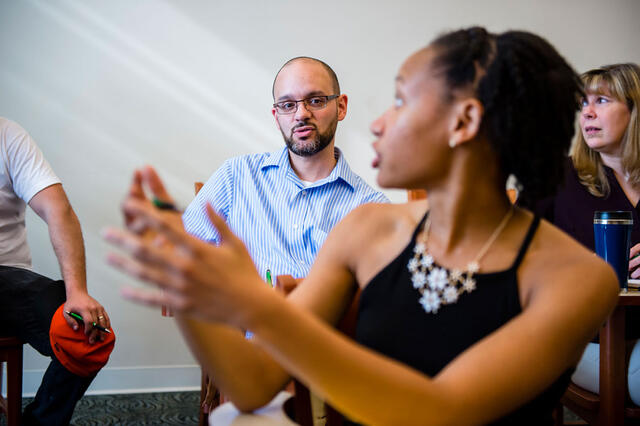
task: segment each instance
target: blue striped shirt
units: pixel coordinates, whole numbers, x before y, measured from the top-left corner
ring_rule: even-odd
[[[219,240],[218,234],[206,215],[205,206],[207,202],[223,217],[237,236],[242,239],[263,279],[267,269],[271,269],[272,275],[289,274],[295,277],[303,277],[307,275],[318,251],[332,228],[349,212],[358,205],[370,202],[389,202],[386,197],[369,186],[357,175],[351,171],[340,150],[335,148],[337,163],[330,175],[307,186],[294,172],[289,161],[287,147],[277,152],[248,155],[229,159],[211,176],[184,213],[183,222],[188,232],[206,241],[217,244]]]

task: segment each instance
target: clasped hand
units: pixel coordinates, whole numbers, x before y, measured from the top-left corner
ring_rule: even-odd
[[[154,169],[149,166],[136,171],[128,195],[122,205],[127,229],[109,228],[104,231],[104,237],[108,242],[123,250],[122,254],[112,253],[108,254],[108,263],[132,276],[155,285],[160,291],[143,288],[124,287],[122,291],[123,297],[138,303],[154,306],[167,305],[178,313],[206,320],[219,321],[242,327],[246,321],[244,308],[265,288],[242,241],[234,235],[223,219],[207,203],[206,214],[219,233],[221,241],[219,246],[214,246],[188,234],[185,230],[179,212],[157,209],[145,193],[145,187],[149,189],[155,198],[165,202],[172,200]]]
[[[629,267],[630,277],[634,279],[640,278],[640,243],[632,247],[630,251],[630,256]]]

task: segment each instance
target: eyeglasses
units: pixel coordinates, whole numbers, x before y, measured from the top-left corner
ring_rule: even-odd
[[[341,95],[333,94],[335,95],[323,96],[315,96],[304,99],[298,100],[291,100],[275,103],[274,102],[273,106],[279,114],[290,114],[295,113],[298,109],[298,103],[303,102],[306,109],[311,111],[320,110],[326,107],[328,101],[338,98]]]

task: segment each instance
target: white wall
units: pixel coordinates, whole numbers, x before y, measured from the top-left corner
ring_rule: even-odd
[[[108,248],[98,234],[104,226],[121,223],[118,207],[134,168],[146,163],[155,164],[182,206],[192,198],[192,182],[206,179],[228,156],[275,149],[283,143],[270,114],[272,77],[283,62],[296,55],[319,56],[334,67],[350,100],[348,118],[339,127],[337,141],[354,169],[375,185],[375,174],[369,165],[373,155],[368,124],[392,102],[394,76],[403,59],[442,31],[477,23],[495,32],[513,28],[531,30],[548,38],[579,71],[615,61],[640,61],[640,0],[542,0],[514,1],[502,0],[396,1],[386,3],[365,1],[184,1],[150,0],[72,1],[0,0],[0,115],[16,120],[32,134],[62,180],[83,226],[88,257],[88,279],[91,293],[108,308],[118,340],[110,361],[90,390],[99,392],[199,387],[198,369],[171,320],[161,318],[159,312],[124,302],[117,293],[122,284],[133,281],[106,266],[104,260]],[[31,213],[27,220],[36,271],[55,277],[60,275],[43,223]],[[25,355],[25,394],[34,393],[47,361],[30,348]],[[388,191],[394,201],[404,200],[403,191]]]

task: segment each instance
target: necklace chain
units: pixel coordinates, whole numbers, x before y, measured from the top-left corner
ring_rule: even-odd
[[[426,245],[431,222],[428,216],[422,232],[416,239],[414,250],[414,255],[410,260],[407,266],[410,273],[413,287],[418,290],[421,296],[419,302],[427,313],[437,313],[441,305],[454,304],[463,293],[470,293],[476,289],[476,281],[473,275],[479,271],[480,261],[501,233],[513,215],[514,209],[512,205],[499,224],[472,261],[468,263],[465,270],[455,268],[450,271],[445,268],[436,266],[433,257],[428,251]]]

